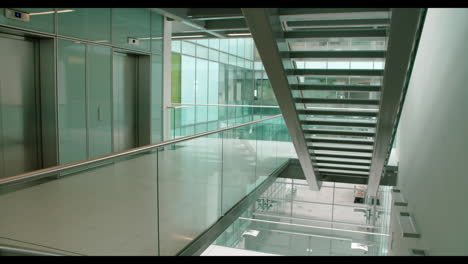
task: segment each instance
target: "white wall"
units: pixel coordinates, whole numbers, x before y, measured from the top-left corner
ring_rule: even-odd
[[[429,255],[468,255],[468,107],[468,9],[448,9],[430,8],[427,14],[399,126],[400,137],[399,146],[399,174],[398,185],[409,204],[409,211],[414,215],[415,223],[421,234],[421,245]],[[404,243],[396,238],[393,243]]]

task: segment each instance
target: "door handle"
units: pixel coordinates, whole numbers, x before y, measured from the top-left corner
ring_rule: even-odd
[[[100,107],[99,105],[97,110],[98,116],[98,121],[101,121],[102,120]]]

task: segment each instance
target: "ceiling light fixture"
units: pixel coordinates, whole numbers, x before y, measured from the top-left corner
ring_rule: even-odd
[[[172,38],[194,38],[205,37],[205,35],[187,35],[183,36],[172,36]]]
[[[54,14],[52,13],[64,13],[73,12],[76,10],[68,9],[64,9],[66,10],[51,11],[39,12],[33,13],[29,13],[30,16],[35,15]]]
[[[162,37],[144,37],[142,38],[136,38],[139,40],[151,40],[158,39],[162,39]]]
[[[251,33],[229,33],[226,35],[231,36],[251,36]]]

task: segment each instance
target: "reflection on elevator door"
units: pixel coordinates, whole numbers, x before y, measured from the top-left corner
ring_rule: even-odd
[[[114,136],[114,152],[124,151],[125,150],[136,147],[137,138],[136,127],[137,122],[136,113],[136,108],[137,72],[137,57],[118,53],[114,53],[113,93],[114,117],[113,132]]]
[[[40,163],[38,148],[38,136],[39,126],[37,120],[37,113],[38,109],[36,101],[35,72],[35,65],[34,42],[3,37],[0,37],[0,151],[0,178],[4,178],[39,169]]]

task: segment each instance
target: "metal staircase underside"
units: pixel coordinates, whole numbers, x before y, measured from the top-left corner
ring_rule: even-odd
[[[323,180],[336,181],[345,177],[365,178],[368,184],[367,197],[376,196],[381,179],[385,172],[397,126],[426,10],[419,8],[272,8],[163,8],[154,9],[167,17],[180,22],[171,34],[179,38],[197,33],[207,37],[225,38],[251,34],[274,92],[299,159],[299,163],[311,189],[318,190]]]
[[[368,197],[376,196],[380,180],[390,152],[403,100],[423,18],[424,10],[415,8],[409,9],[319,9],[295,8],[275,9],[247,8],[242,11],[253,38],[278,101],[298,155],[299,161],[311,189],[319,189],[321,180],[331,180],[335,177],[365,177],[368,181]]]

